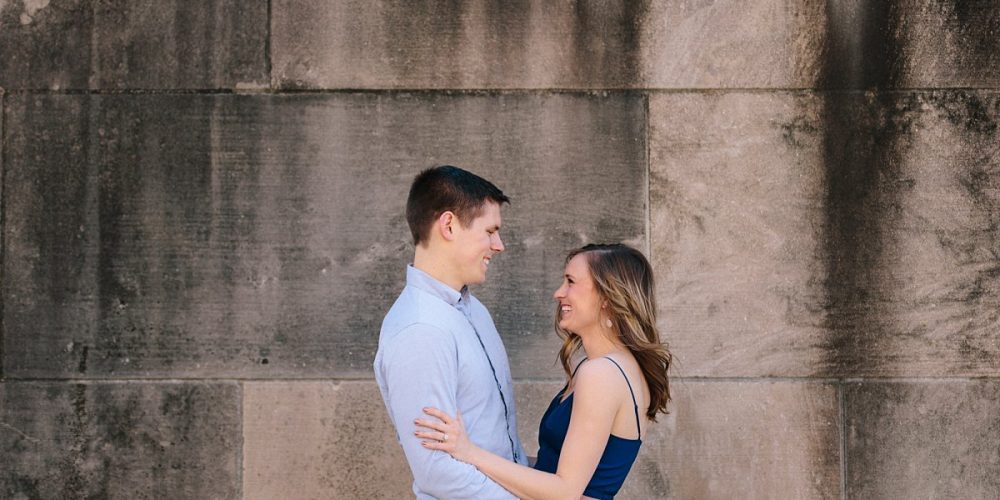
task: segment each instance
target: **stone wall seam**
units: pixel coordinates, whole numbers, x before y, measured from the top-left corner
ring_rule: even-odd
[[[839,427],[840,433],[840,472],[841,494],[840,496],[842,500],[847,500],[847,424],[843,383],[837,383],[837,388],[838,406],[840,423]]]
[[[645,246],[644,250],[647,257],[651,257],[652,248],[651,241],[651,195],[650,191],[651,177],[651,144],[649,93],[643,92],[644,116],[645,163],[645,167],[644,171],[645,175],[644,183],[645,205]]]
[[[7,103],[5,90],[0,86],[0,382],[5,381],[4,366],[4,358],[5,354],[4,343],[4,305],[5,299],[3,291],[5,260],[5,227],[4,223],[6,182],[5,184],[6,136]]]
[[[268,0],[267,5],[267,29],[264,44],[265,56],[264,54],[265,70],[267,75],[268,89],[272,91],[278,88],[274,81],[273,68],[272,40],[273,34],[273,0]]]
[[[236,481],[239,498],[244,499],[246,495],[244,488],[244,467],[246,438],[245,433],[245,417],[244,413],[245,395],[245,381],[237,381],[237,419],[239,423],[239,443],[237,455]]]

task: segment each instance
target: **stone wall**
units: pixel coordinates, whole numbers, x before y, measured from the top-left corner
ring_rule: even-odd
[[[672,1],[452,0],[0,0],[0,222],[2,226],[0,357],[0,498],[398,498],[408,496],[410,477],[370,373],[381,316],[395,298],[412,251],[402,211],[412,175],[431,164],[459,164],[494,180],[514,201],[504,214],[507,249],[475,293],[491,308],[509,351],[517,383],[522,438],[533,453],[538,418],[559,383],[551,299],[566,250],[591,241],[626,241],[646,251],[657,270],[661,325],[676,356],[672,412],[651,429],[621,498],[995,498],[1000,486],[1000,9],[991,0],[680,0]]]

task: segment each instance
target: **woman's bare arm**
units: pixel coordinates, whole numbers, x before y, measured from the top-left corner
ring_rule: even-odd
[[[457,459],[470,463],[492,479],[519,497],[529,499],[578,499],[591,479],[607,443],[622,398],[621,376],[610,362],[584,363],[575,375],[572,415],[556,473],[552,474],[526,467],[483,450],[468,441],[459,416],[453,418],[435,409],[428,410],[428,414],[440,418],[441,422],[419,419],[416,424],[438,431],[434,432],[418,431],[416,436],[432,440],[423,442],[427,448],[449,452]],[[448,441],[440,442],[441,433],[449,434]]]

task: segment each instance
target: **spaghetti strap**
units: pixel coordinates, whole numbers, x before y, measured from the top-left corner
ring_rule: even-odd
[[[577,364],[572,373],[570,377],[574,377],[579,368],[587,360],[586,356]],[[567,382],[557,395],[557,398],[562,398],[565,394],[565,393],[569,386],[569,382]],[[565,399],[561,399],[561,402],[566,400]]]
[[[619,369],[625,379],[632,397],[637,426],[638,436],[641,439],[641,429],[637,401],[635,397],[634,392],[632,388],[628,378],[621,366],[611,358],[606,356],[604,358],[609,360]]]

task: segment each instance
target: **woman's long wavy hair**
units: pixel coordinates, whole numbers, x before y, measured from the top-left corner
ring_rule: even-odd
[[[566,264],[577,255],[585,255],[598,294],[607,304],[607,313],[620,342],[628,348],[638,363],[649,388],[650,400],[646,415],[648,419],[655,422],[657,413],[668,413],[666,407],[670,397],[668,371],[672,361],[672,355],[665,344],[661,342],[656,322],[655,285],[651,266],[643,254],[637,250],[622,244],[589,244],[570,252],[566,258]],[[559,353],[559,359],[568,376],[572,375],[571,360],[582,346],[582,339],[576,334],[558,327],[561,310],[557,304],[555,324],[557,333],[564,341]]]

